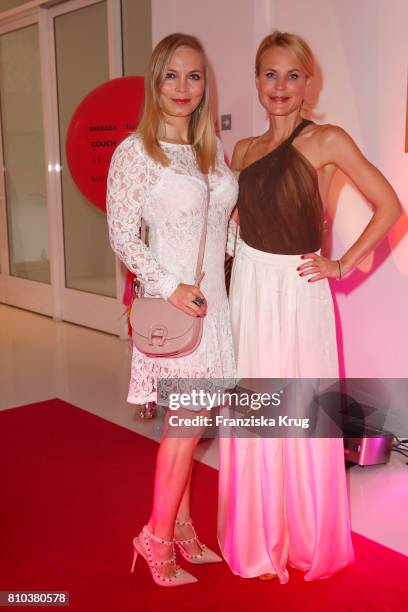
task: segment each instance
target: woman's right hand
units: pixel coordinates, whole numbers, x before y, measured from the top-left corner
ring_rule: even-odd
[[[207,310],[207,303],[204,296],[198,287],[194,285],[183,284],[179,284],[175,291],[169,296],[168,301],[173,305],[192,317],[205,317]],[[201,298],[205,302],[200,306],[199,306],[193,302],[196,297]]]

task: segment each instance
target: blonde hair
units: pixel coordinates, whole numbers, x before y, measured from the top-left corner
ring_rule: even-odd
[[[160,128],[163,122],[163,115],[160,105],[160,93],[162,82],[172,56],[176,49],[183,46],[193,49],[202,54],[205,68],[204,72],[205,84],[204,93],[200,103],[190,117],[188,132],[189,139],[194,149],[198,166],[202,172],[206,173],[215,166],[216,146],[216,138],[210,104],[210,96],[207,61],[202,44],[196,37],[180,33],[174,33],[161,40],[156,46],[151,55],[145,78],[144,104],[139,125],[136,132],[141,134],[146,152],[151,158],[165,166],[169,164],[169,160],[159,143],[158,136]]]
[[[303,38],[295,34],[284,32],[276,31],[265,37],[261,42],[256,53],[255,64],[256,77],[259,75],[262,58],[266,51],[272,47],[281,47],[290,50],[295,56],[300,63],[308,78],[314,75],[314,56],[309,46]]]

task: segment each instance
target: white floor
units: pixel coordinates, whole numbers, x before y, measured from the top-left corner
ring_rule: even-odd
[[[137,407],[126,403],[130,351],[127,342],[110,335],[52,319],[0,304],[0,409],[6,409],[51,398],[57,397],[150,438],[159,439],[160,420],[144,421],[140,419]],[[407,459],[393,452],[390,463],[383,466],[362,467],[356,466],[349,470],[349,482],[353,530],[404,554],[408,555],[408,470]],[[217,468],[217,444],[210,441],[199,444],[195,458]]]

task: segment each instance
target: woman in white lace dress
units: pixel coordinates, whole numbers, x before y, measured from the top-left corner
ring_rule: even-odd
[[[145,104],[138,131],[124,140],[117,148],[112,159],[108,180],[107,210],[111,245],[117,255],[142,283],[147,294],[164,298],[191,316],[203,316],[203,335],[199,347],[189,356],[178,358],[149,358],[134,348],[128,402],[139,404],[157,400],[157,378],[229,378],[235,376],[235,367],[223,267],[228,219],[237,197],[237,183],[224,161],[222,146],[215,136],[210,109],[206,59],[201,44],[193,37],[175,33],[162,40],[153,51],[145,84]],[[222,561],[220,557],[199,542],[191,521],[189,503],[191,472],[197,438],[178,438],[164,437],[159,447],[156,469],[153,508],[149,522],[134,541],[135,559],[139,552],[148,562],[154,581],[162,586],[175,586],[196,580],[192,575],[177,567],[174,554],[174,541],[185,559],[194,563]],[[208,174],[210,189],[207,236],[203,268],[205,275],[200,288],[194,286],[194,275],[208,192],[204,174]],[[142,217],[149,227],[149,248],[138,237]]]

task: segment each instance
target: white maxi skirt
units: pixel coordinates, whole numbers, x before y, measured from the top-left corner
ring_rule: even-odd
[[[304,571],[306,581],[327,577],[355,560],[352,546],[342,439],[320,438],[220,438],[220,463],[218,536],[221,549],[233,572],[244,577],[254,577],[266,573],[275,573],[282,584],[289,580],[287,564]],[[336,378],[338,374],[338,361],[333,303],[328,280],[308,283],[309,276],[300,277],[296,267],[305,262],[297,255],[271,254],[253,249],[241,241],[238,246],[232,273],[230,295],[232,326],[238,376],[244,378]]]

